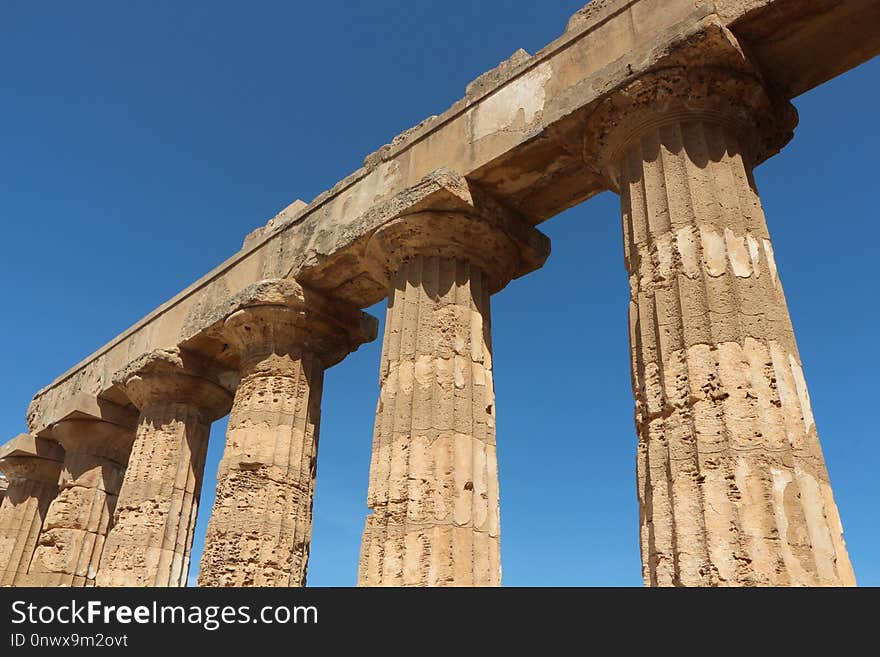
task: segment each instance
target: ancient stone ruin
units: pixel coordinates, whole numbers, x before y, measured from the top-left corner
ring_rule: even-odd
[[[376,335],[377,322],[359,310],[388,298],[359,584],[369,586],[497,585],[501,584],[498,483],[490,319],[491,294],[542,266],[551,249],[536,225],[606,189],[620,194],[626,265],[629,273],[631,360],[638,444],[637,474],[643,574],[646,585],[853,585],[855,580],[817,435],[798,351],[752,169],[790,141],[798,118],[790,99],[880,53],[880,4],[871,0],[595,0],[572,17],[564,34],[532,56],[522,50],[469,85],[463,98],[367,157],[363,167],[308,204],[298,201],[246,238],[239,252],[36,394],[27,414],[29,431],[0,447],[0,466],[8,481],[0,509],[0,584],[55,586],[180,586],[186,583],[210,424],[231,414],[199,576],[200,586],[298,586],[306,584],[323,372]]]

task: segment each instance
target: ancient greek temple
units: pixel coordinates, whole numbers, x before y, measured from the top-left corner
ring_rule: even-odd
[[[752,169],[791,141],[798,118],[790,99],[880,53],[880,3],[870,0],[596,0],[572,16],[563,35],[532,56],[523,50],[469,84],[463,98],[367,156],[362,167],[308,204],[297,201],[246,238],[239,252],[38,392],[27,412],[28,431],[1,446],[0,584],[51,586],[185,586],[210,426],[229,413],[228,430],[198,578],[199,586],[303,586],[309,554],[322,383],[326,370],[377,335],[377,321],[360,310],[387,298],[367,506],[358,577],[360,586],[492,586],[501,584],[499,507],[490,311],[492,295],[525,274],[538,275],[551,247],[537,225],[607,189],[620,195],[624,259],[630,282],[629,324],[637,448],[637,482],[643,579],[650,586],[855,585],[855,579],[812,414],[798,350]]]

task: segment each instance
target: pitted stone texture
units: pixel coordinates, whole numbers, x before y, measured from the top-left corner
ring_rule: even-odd
[[[253,305],[240,307],[225,319],[222,335],[239,356],[241,375],[229,422],[226,446],[218,471],[217,494],[207,532],[199,577],[199,586],[305,586],[310,544],[323,370],[363,342],[375,337],[375,320],[352,307],[334,303],[292,281],[278,281],[250,299]]]
[[[230,348],[236,369],[243,370],[247,362],[262,358],[273,353],[286,354],[293,350],[304,349],[319,356],[325,367],[330,367],[363,344],[375,340],[378,324],[376,319],[349,304],[338,302],[292,279],[268,279],[254,283],[205,315],[211,318],[211,334]],[[269,360],[261,366],[269,367]]]
[[[42,525],[50,504],[58,489],[58,479],[61,468],[60,453],[52,453],[56,458],[43,458],[18,452],[0,459],[0,466],[7,478],[8,488],[0,506],[0,586],[27,585],[26,575],[36,547]],[[36,438],[38,442],[48,442]]]
[[[376,275],[380,280],[390,281],[406,262],[418,256],[429,256],[450,259],[465,257],[484,272],[488,272],[486,280],[487,288],[493,293],[505,287],[513,277],[520,263],[520,252],[516,242],[505,228],[494,224],[481,217],[457,212],[423,212],[402,217],[388,223],[374,234],[368,244],[367,254],[378,267]]]
[[[120,373],[119,379],[135,405],[139,407],[141,415],[115,512],[113,526],[107,537],[96,581],[96,586],[185,586],[187,578],[190,552],[198,507],[210,422],[227,412],[231,402],[231,394],[219,385],[192,372],[186,353],[160,352],[128,367]]]
[[[492,373],[489,308],[489,277],[465,258],[420,254],[407,258],[391,282],[380,374],[381,391],[378,405],[367,503],[372,512],[367,519],[360,556],[359,579],[360,586],[434,586],[501,585],[498,479],[495,443],[495,408]]]
[[[200,409],[208,423],[228,413],[231,403],[232,394],[215,380],[216,372],[212,364],[184,350],[176,348],[155,350],[135,359],[114,375],[114,382],[123,388],[127,397],[141,412],[139,423],[143,424],[144,410],[154,406],[166,406],[170,400]]]
[[[609,177],[612,188],[619,188],[620,168],[633,144],[641,139],[643,134],[667,125],[699,121],[709,124],[724,126],[725,132],[736,138],[740,153],[752,165],[764,160],[782,148],[792,137],[797,121],[797,112],[791,104],[771,97],[762,82],[746,60],[731,62],[740,68],[722,68],[715,66],[671,66],[648,73],[624,87],[600,104],[590,117],[585,142],[587,160],[593,160]],[[718,43],[697,41],[687,51],[696,59],[707,49],[717,50]]]
[[[59,492],[49,508],[29,572],[32,583],[44,586],[93,586],[107,534],[110,528],[134,435],[134,429],[96,420],[65,420],[53,427],[53,437],[65,447],[64,465],[59,482]]]
[[[855,583],[810,407],[806,385],[761,205],[749,170],[747,150],[728,122],[716,120],[699,106],[675,107],[666,120],[644,123],[631,134],[613,173],[621,191],[626,265],[631,277],[630,327],[636,428],[639,436],[637,472],[644,582],[653,586],[848,585]]]
[[[310,545],[323,364],[311,354],[274,357],[271,369],[259,370],[262,361],[244,374],[230,417],[225,452],[218,470],[217,494],[206,537],[199,578],[199,586],[304,586]]]

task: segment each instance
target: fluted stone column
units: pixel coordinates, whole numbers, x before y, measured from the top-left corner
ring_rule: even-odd
[[[389,279],[388,305],[380,370],[380,393],[375,428],[368,497],[368,515],[360,555],[359,580],[360,586],[496,586],[501,584],[499,500],[490,322],[490,295],[508,283],[517,268],[520,255],[516,244],[503,230],[483,218],[460,213],[428,212],[407,216],[385,225],[372,237],[367,249]]]
[[[136,360],[117,375],[116,380],[140,412],[138,427],[116,507],[113,526],[107,537],[96,581],[96,586],[185,586],[211,421],[228,413],[232,396],[228,391],[203,374],[201,363],[185,353],[165,350],[150,353]]]
[[[134,427],[118,425],[98,419],[67,419],[52,426],[52,437],[65,448],[64,464],[59,483],[59,493],[50,505],[29,572],[32,584],[44,586],[93,586],[107,534],[111,526],[119,492],[134,437]]]
[[[218,470],[217,494],[207,532],[198,581],[199,586],[304,586],[310,547],[323,372],[362,343],[375,338],[376,321],[353,307],[334,303],[290,280],[261,283],[240,307],[223,321],[222,336],[238,355],[241,377],[230,416],[225,451]]]
[[[630,330],[636,429],[639,437],[637,472],[644,582],[649,585],[851,585],[855,583],[810,406],[809,395],[764,216],[752,174],[752,165],[782,146],[794,124],[793,109],[773,104],[754,75],[714,69],[673,68],[642,78],[620,92],[593,116],[589,139],[598,146],[611,182],[621,194],[626,267],[631,279]]]
[[[22,434],[5,445],[0,453],[0,467],[7,479],[8,486],[0,508],[0,586],[27,585],[26,574],[35,550],[43,522],[50,504],[57,493],[63,451],[58,445],[47,440]]]

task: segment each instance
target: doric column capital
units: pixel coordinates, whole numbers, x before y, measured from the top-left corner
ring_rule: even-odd
[[[630,147],[646,133],[666,126],[692,121],[723,125],[736,137],[747,161],[753,166],[781,149],[791,138],[797,122],[797,112],[791,104],[774,99],[757,75],[751,72],[716,66],[676,65],[647,73],[613,93],[600,103],[590,116],[585,134],[585,155],[588,162],[594,162],[616,189],[621,160]]]
[[[0,459],[0,469],[6,476],[10,487],[21,481],[35,481],[48,484],[57,483],[59,477],[61,465],[60,461],[54,461],[31,456],[11,456]]]
[[[144,414],[151,406],[172,403],[187,404],[197,409],[206,423],[228,414],[232,401],[232,393],[212,379],[210,368],[200,359],[180,349],[164,350],[151,351],[134,360],[115,374],[113,382],[122,388],[132,403]]]
[[[491,293],[496,292],[504,287],[515,277],[535,268],[532,262],[542,263],[549,252],[548,240],[531,226],[517,218],[507,217],[501,212],[486,216],[475,213],[456,211],[431,210],[401,216],[383,225],[371,236],[365,251],[374,267],[376,275],[388,282],[404,263],[418,256],[464,259],[483,270],[488,277]]]
[[[122,465],[127,462],[135,434],[136,426],[122,426],[95,418],[68,418],[52,425],[50,436],[64,448],[66,454],[84,454],[109,460]]]
[[[45,439],[35,437],[28,434],[20,434],[0,447],[0,469],[7,478],[10,488],[20,481],[34,481],[53,484],[57,483],[64,454],[63,449],[57,444]]]
[[[364,343],[376,339],[377,321],[354,306],[331,299],[290,279],[261,281],[250,287],[231,304],[219,329],[220,337],[239,355],[242,371],[249,371],[258,366],[270,373],[276,369],[287,371],[302,353],[307,352],[316,355],[325,367],[335,364]]]

